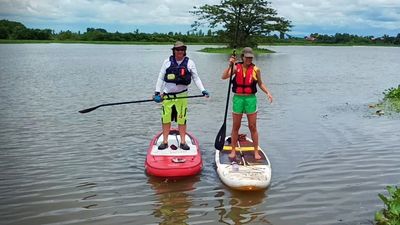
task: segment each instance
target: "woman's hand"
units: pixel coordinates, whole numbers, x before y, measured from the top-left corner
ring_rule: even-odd
[[[236,61],[236,57],[232,55],[229,59],[229,63],[228,68],[226,68],[223,72],[221,77],[222,79],[226,79],[230,77],[231,73],[231,68],[233,68],[233,72],[235,72],[235,67],[234,69],[235,65],[234,67]]]
[[[271,92],[267,92],[267,96],[270,103],[274,102],[273,101],[273,96],[269,93]]]
[[[233,55],[232,55],[229,60],[229,66],[230,66],[236,62],[236,57]]]

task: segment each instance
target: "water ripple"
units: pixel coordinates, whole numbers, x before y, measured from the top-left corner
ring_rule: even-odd
[[[376,116],[367,105],[382,97],[380,93],[398,81],[399,64],[395,64],[400,57],[398,48],[305,47],[271,47],[279,53],[256,57],[256,64],[262,69],[263,79],[275,97],[273,105],[268,103],[262,93],[258,93],[259,101],[258,126],[260,137],[260,144],[270,157],[273,170],[272,186],[265,191],[248,193],[231,190],[220,181],[215,171],[214,156],[214,142],[216,134],[222,125],[226,101],[227,83],[221,80],[219,74],[226,64],[227,55],[195,52],[205,46],[190,46],[188,55],[195,60],[203,82],[212,95],[210,99],[196,98],[189,101],[188,130],[199,139],[205,169],[197,176],[183,180],[167,180],[148,177],[144,170],[144,163],[150,139],[161,129],[159,104],[149,103],[103,107],[84,115],[77,111],[104,103],[148,99],[153,95],[155,75],[159,73],[160,64],[170,53],[170,46],[68,45],[55,44],[15,45],[0,45],[0,193],[0,223],[6,225],[22,225],[41,224],[45,225],[110,224],[150,225],[159,224],[266,224],[270,225],[307,224],[371,224],[374,213],[383,206],[376,194],[385,192],[385,185],[399,184],[400,152],[398,115]],[[241,132],[248,134],[247,119],[244,117]],[[138,69],[135,63],[139,54],[144,69]],[[227,133],[231,128],[231,113],[228,112]],[[190,90],[192,94],[199,94],[194,84]]]

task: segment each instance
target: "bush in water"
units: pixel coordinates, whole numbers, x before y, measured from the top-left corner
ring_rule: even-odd
[[[382,93],[386,96],[383,98],[384,102],[388,103],[388,104],[393,111],[400,112],[400,85],[396,88],[390,88],[386,90]]]
[[[399,225],[400,223],[400,189],[397,187],[387,186],[387,190],[388,190],[390,196],[388,197],[385,196],[381,194],[378,194],[378,195],[385,205],[385,208],[375,213],[375,220],[377,225]]]
[[[393,88],[393,87],[388,89],[383,92],[384,96],[385,94],[384,100],[390,99],[393,100],[400,100],[400,86],[399,84],[397,88]]]

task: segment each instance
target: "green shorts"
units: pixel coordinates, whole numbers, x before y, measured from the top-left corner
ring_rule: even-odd
[[[236,93],[233,97],[233,113],[240,114],[251,114],[257,112],[257,98],[255,94],[247,95],[236,95]]]
[[[167,100],[163,100],[162,105],[162,122],[163,124],[170,123],[174,121],[178,123],[178,125],[182,125],[186,124],[187,116],[187,98],[183,98],[181,99]],[[176,97],[185,97],[187,96],[187,92],[183,92],[183,93],[176,94]],[[173,95],[170,95],[171,98],[173,98]],[[166,96],[164,96],[164,98],[169,98]]]

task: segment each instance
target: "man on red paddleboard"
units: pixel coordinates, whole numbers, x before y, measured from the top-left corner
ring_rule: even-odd
[[[154,101],[158,102],[162,102],[162,119],[163,141],[158,147],[160,150],[168,148],[168,136],[172,121],[176,121],[178,124],[179,133],[181,137],[181,142],[179,146],[181,149],[188,150],[191,148],[185,142],[187,115],[187,98],[183,98],[168,100],[163,100],[163,96],[167,96],[169,98],[183,97],[187,96],[188,87],[192,80],[205,97],[209,97],[209,92],[205,89],[199,76],[194,62],[186,56],[187,47],[182,41],[177,41],[172,48],[172,55],[167,59],[162,64],[156,85],[155,94],[153,97]]]

